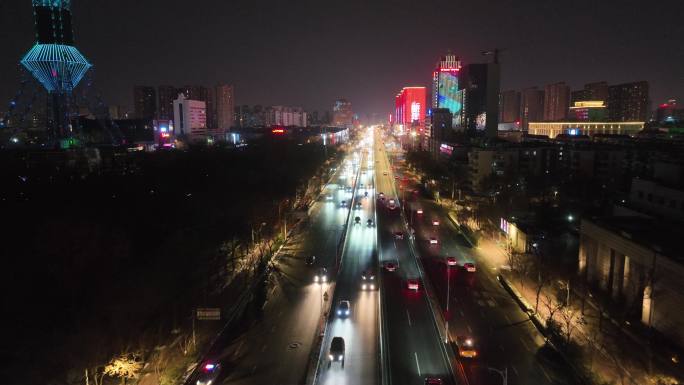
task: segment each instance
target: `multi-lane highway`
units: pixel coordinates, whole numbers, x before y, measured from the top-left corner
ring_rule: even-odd
[[[435,202],[412,192],[420,189],[418,182],[407,173],[401,162],[395,159],[397,173],[401,175],[402,190],[407,191],[407,215],[416,232],[416,243],[428,276],[443,310],[446,311],[447,296],[449,300],[449,312],[445,315],[449,320],[450,339],[455,340],[457,336],[469,337],[475,341],[479,353],[476,359],[459,358],[455,370],[465,375],[463,380],[469,384],[496,384],[502,381],[499,374],[489,369],[508,370],[508,384],[574,384],[572,373],[546,345],[544,338],[532,324],[529,318],[511,298],[496,279],[497,270],[487,262],[486,257],[470,246],[447,216],[446,211]],[[476,272],[468,272],[463,265],[468,262],[475,264]],[[456,258],[456,266],[449,267],[446,260],[447,256]],[[438,244],[430,244],[429,238],[437,238]]]
[[[327,268],[329,272],[334,272],[338,242],[343,232],[349,209],[346,205],[339,204],[344,200],[349,201],[352,196],[351,188],[355,177],[346,167],[340,167],[335,173],[330,184],[326,185],[318,201],[313,204],[310,210],[310,222],[295,231],[278,255],[268,284],[265,303],[255,303],[260,308],[246,316],[246,324],[240,333],[229,341],[223,348],[211,353],[207,359],[222,364],[222,371],[217,381],[226,384],[303,384],[311,367],[310,352],[314,346],[322,320],[322,314],[327,305],[323,300],[325,291],[332,292],[335,278],[330,274],[331,282],[320,284],[314,282],[313,278],[319,268]],[[312,265],[307,265],[306,259],[312,256],[317,257]],[[352,157],[348,156],[343,163],[351,165]]]
[[[225,384],[301,384],[311,377],[318,384],[421,384],[429,377],[442,379],[444,384],[481,384],[500,383],[500,375],[488,369],[508,369],[508,384],[572,384],[571,375],[554,357],[546,357],[543,338],[496,280],[496,271],[486,267],[486,257],[469,247],[437,203],[412,192],[420,188],[397,157],[388,155],[391,139],[385,139],[380,131],[368,131],[367,135],[345,160],[310,211],[310,222],[296,231],[280,252],[267,289],[266,300],[249,319],[242,332],[209,357],[222,364],[223,372],[218,381]],[[453,342],[457,336],[466,336],[476,341],[479,355],[474,359],[455,358]],[[339,362],[330,363],[328,352],[333,337],[343,337],[345,342],[344,368]],[[327,282],[314,282],[314,277],[322,267],[327,269]],[[350,301],[350,314],[338,314],[340,301]],[[368,280],[364,291],[362,275],[368,272],[375,276],[372,291]],[[443,319],[447,319],[451,345],[445,343]],[[463,269],[464,262],[473,262],[477,268],[474,273]],[[456,267],[447,267],[446,256],[456,257]],[[417,278],[418,290],[409,289],[407,282]],[[319,332],[325,326],[325,334],[321,345],[317,344]],[[384,267],[387,262],[396,264],[393,272]],[[317,256],[312,264],[305,263],[310,256]],[[437,244],[429,243],[430,238],[437,239]],[[345,243],[338,243],[345,233]]]
[[[452,383],[452,377],[448,357],[438,332],[423,282],[419,282],[420,288],[416,291],[408,290],[407,279],[421,277],[419,266],[409,244],[410,240],[399,207],[392,209],[388,203],[390,199],[398,200],[394,177],[380,132],[375,134],[377,191],[384,194],[385,200],[378,198],[378,224],[379,254],[382,264],[389,262],[396,263],[397,269],[393,272],[383,269],[382,276],[384,331],[383,337],[388,347],[389,374],[392,384],[422,384],[426,377],[441,378],[445,384]],[[395,235],[396,231],[404,234],[403,239],[398,239]],[[399,200],[399,206],[404,203]]]
[[[353,206],[346,242],[340,262],[339,272],[336,278],[336,286],[331,305],[331,313],[323,344],[323,350],[318,367],[317,384],[371,384],[378,383],[379,375],[378,295],[376,284],[371,291],[370,278],[364,291],[362,287],[362,274],[369,271],[374,275],[377,262],[375,251],[376,247],[375,206],[374,198],[373,156],[370,150],[370,141],[367,145],[360,148],[359,173],[354,195]],[[328,351],[332,337],[342,337],[345,343],[344,368],[339,361],[330,363]],[[338,313],[340,301],[349,301],[351,306],[349,315]],[[369,226],[368,220],[373,221]]]

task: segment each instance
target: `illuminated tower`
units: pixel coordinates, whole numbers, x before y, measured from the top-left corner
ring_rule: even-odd
[[[453,125],[456,126],[455,120],[460,116],[463,102],[459,84],[459,73],[461,69],[461,63],[459,58],[452,54],[448,54],[440,58],[433,73],[433,79],[431,100],[432,108],[436,109],[441,108],[449,109],[452,114],[454,120]]]
[[[53,135],[58,139],[72,136],[72,130],[70,126],[69,107],[72,92],[92,65],[87,60],[74,45],[71,10],[71,0],[32,0],[35,29],[36,43],[24,56],[20,62],[45,89],[51,97],[49,123]]]

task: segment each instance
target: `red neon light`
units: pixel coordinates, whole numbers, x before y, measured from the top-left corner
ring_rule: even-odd
[[[272,133],[276,134],[280,134],[285,133],[285,130],[281,128],[276,128],[272,130]]]

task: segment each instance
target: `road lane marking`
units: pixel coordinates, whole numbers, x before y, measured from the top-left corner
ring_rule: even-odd
[[[238,346],[234,353],[234,356],[237,357],[244,343],[244,338]]]
[[[521,342],[526,349],[527,350],[531,352],[532,350],[529,345],[530,344],[526,343],[523,337],[521,337],[519,338]]]
[[[507,322],[510,324],[512,323],[510,319],[507,314],[504,314],[504,316]]]
[[[459,309],[459,311],[462,317],[465,317],[464,313],[462,309]]]
[[[543,366],[544,365],[538,364],[544,375],[547,379],[549,383],[552,383],[551,377],[550,376],[546,370]]]
[[[472,330],[469,324],[466,325],[468,330],[470,334],[472,334]]]
[[[261,351],[261,352],[265,352],[265,351],[267,347],[266,343],[262,348]]]
[[[515,366],[511,366],[515,375],[519,377],[518,371],[517,370]]]
[[[414,352],[414,355],[417,368],[419,377],[421,376],[421,372],[418,359],[417,352]]]
[[[276,327],[274,324],[271,329],[271,333],[275,332]]]
[[[407,308],[406,312],[409,326],[412,326],[411,321],[410,315],[408,310]]]
[[[254,365],[252,369],[252,374],[254,374],[256,372],[257,366],[258,365]]]

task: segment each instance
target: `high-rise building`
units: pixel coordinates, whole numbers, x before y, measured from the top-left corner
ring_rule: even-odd
[[[218,85],[216,88],[216,105],[217,125],[217,129],[223,131],[228,131],[234,124],[234,87],[231,85]]]
[[[176,91],[182,93],[183,93],[187,99],[199,101],[204,101],[206,105],[207,125],[207,129],[215,129],[217,124],[215,105],[215,93],[213,89],[202,86],[194,85],[187,86],[184,86]]]
[[[460,115],[462,107],[462,101],[459,92],[459,75],[461,67],[461,63],[459,58],[452,54],[448,54],[440,58],[433,73],[431,104],[433,109],[446,108],[456,117]]]
[[[585,100],[596,101],[602,101],[607,103],[609,95],[609,87],[606,81],[602,81],[600,82],[596,82],[585,84],[584,88],[585,92]]]
[[[610,86],[608,90],[608,99],[609,121],[642,122],[648,120],[649,92],[649,86],[647,81],[640,81],[638,82],[628,83]]]
[[[134,86],[134,114],[136,119],[153,119],[156,115],[156,93],[154,87],[144,86]]]
[[[503,123],[511,123],[520,121],[521,97],[520,92],[513,90],[510,90],[501,92],[501,117],[500,121]]]
[[[439,108],[435,109],[433,108],[430,115],[431,125],[430,135],[434,146],[433,150],[436,152],[437,147],[441,141],[448,140],[452,129],[452,124],[453,120],[451,111],[446,108]]]
[[[266,107],[265,124],[268,126],[290,126],[307,127],[307,113],[300,107],[276,106]]]
[[[158,94],[158,118],[162,120],[169,120],[173,119],[173,102],[178,95],[177,89],[173,86],[166,85],[162,85],[157,88]]]
[[[464,66],[461,70],[461,78],[463,105],[460,123],[461,127],[469,131],[480,130],[486,130],[487,137],[495,137],[498,131],[499,85],[499,65],[496,60],[492,63],[471,64]]]
[[[345,99],[337,99],[334,104],[333,112],[332,125],[338,127],[348,127],[348,128],[352,126],[354,116],[351,103]]]
[[[544,97],[544,113],[543,117],[544,121],[561,121],[567,119],[568,110],[570,103],[570,87],[563,82],[551,84],[545,86]]]
[[[521,124],[522,130],[527,131],[529,126],[529,122],[537,122],[542,120],[544,109],[544,91],[540,90],[535,87],[531,87],[523,90],[521,94],[521,107],[520,111],[521,119]]]
[[[206,103],[203,101],[188,99],[183,93],[179,93],[178,97],[174,102],[174,134],[177,136],[185,136],[192,140],[200,139],[205,136],[207,132],[206,115]]]
[[[408,127],[413,125],[416,126],[423,127],[426,114],[426,87],[404,87],[397,95],[395,98],[395,111],[396,123]]]

